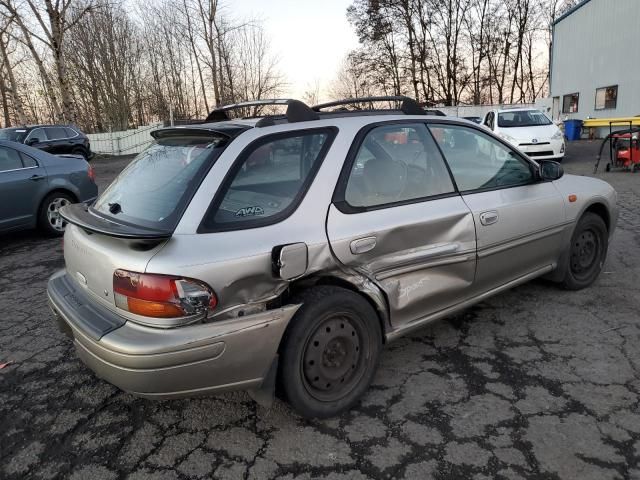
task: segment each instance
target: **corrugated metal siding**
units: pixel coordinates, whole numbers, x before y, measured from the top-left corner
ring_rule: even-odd
[[[640,114],[640,0],[592,0],[555,25],[552,61],[551,97],[559,96],[562,110],[562,95],[579,92],[579,105],[577,113],[567,115],[571,118],[636,116]],[[596,88],[618,85],[617,109],[595,110]]]

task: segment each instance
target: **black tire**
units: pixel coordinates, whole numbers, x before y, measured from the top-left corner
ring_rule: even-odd
[[[606,225],[601,217],[588,211],[580,219],[572,236],[565,276],[562,284],[564,288],[571,290],[579,290],[592,285],[599,275],[604,265],[608,248],[608,233]]]
[[[62,236],[66,227],[66,222],[61,218],[57,212],[58,208],[71,203],[75,203],[75,199],[71,195],[64,192],[57,191],[51,193],[45,197],[41,204],[38,214],[38,226],[43,233],[52,237]]]
[[[74,155],[79,155],[83,157],[86,161],[88,161],[88,157],[87,153],[84,148],[77,147],[73,149],[72,149],[71,153]]]
[[[293,408],[305,418],[324,418],[334,416],[353,407],[368,388],[375,373],[382,347],[382,334],[377,314],[370,304],[358,294],[339,287],[329,286],[319,286],[304,292],[293,301],[302,304],[285,332],[281,348],[279,380],[284,395]]]

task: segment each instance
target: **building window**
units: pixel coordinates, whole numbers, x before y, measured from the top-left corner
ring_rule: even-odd
[[[579,93],[573,93],[563,96],[563,108],[562,113],[574,113],[578,112]]]
[[[615,109],[617,105],[617,97],[618,85],[600,88],[596,89],[595,108],[596,110],[611,109]]]

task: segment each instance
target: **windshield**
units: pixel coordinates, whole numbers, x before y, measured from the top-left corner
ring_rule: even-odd
[[[527,110],[523,111],[504,112],[498,114],[498,126],[503,128],[516,127],[525,127],[550,125],[552,122],[545,114],[537,110]]]
[[[6,128],[4,129],[0,129],[0,140],[4,140],[22,143],[27,135],[27,130],[23,128],[22,129],[10,128]]]
[[[101,214],[140,226],[165,230],[174,230],[183,212],[201,181],[225,147],[227,138],[214,134],[205,135],[194,135],[164,138],[157,140],[131,162],[97,200],[92,209]]]

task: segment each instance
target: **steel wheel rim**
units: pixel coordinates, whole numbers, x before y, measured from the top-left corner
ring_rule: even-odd
[[[601,249],[601,240],[597,232],[588,229],[581,232],[573,242],[571,256],[571,269],[573,274],[579,279],[589,277],[592,272],[594,267],[599,260]]]
[[[353,315],[346,313],[339,313],[324,319],[310,336],[303,350],[301,370],[304,385],[308,393],[318,400],[329,402],[339,400],[352,391],[364,374],[365,368],[363,349],[365,334],[360,323]]]
[[[65,230],[67,223],[62,217],[59,212],[60,208],[72,203],[66,198],[62,197],[58,197],[53,199],[47,206],[47,218],[50,226],[55,230],[61,232]]]

